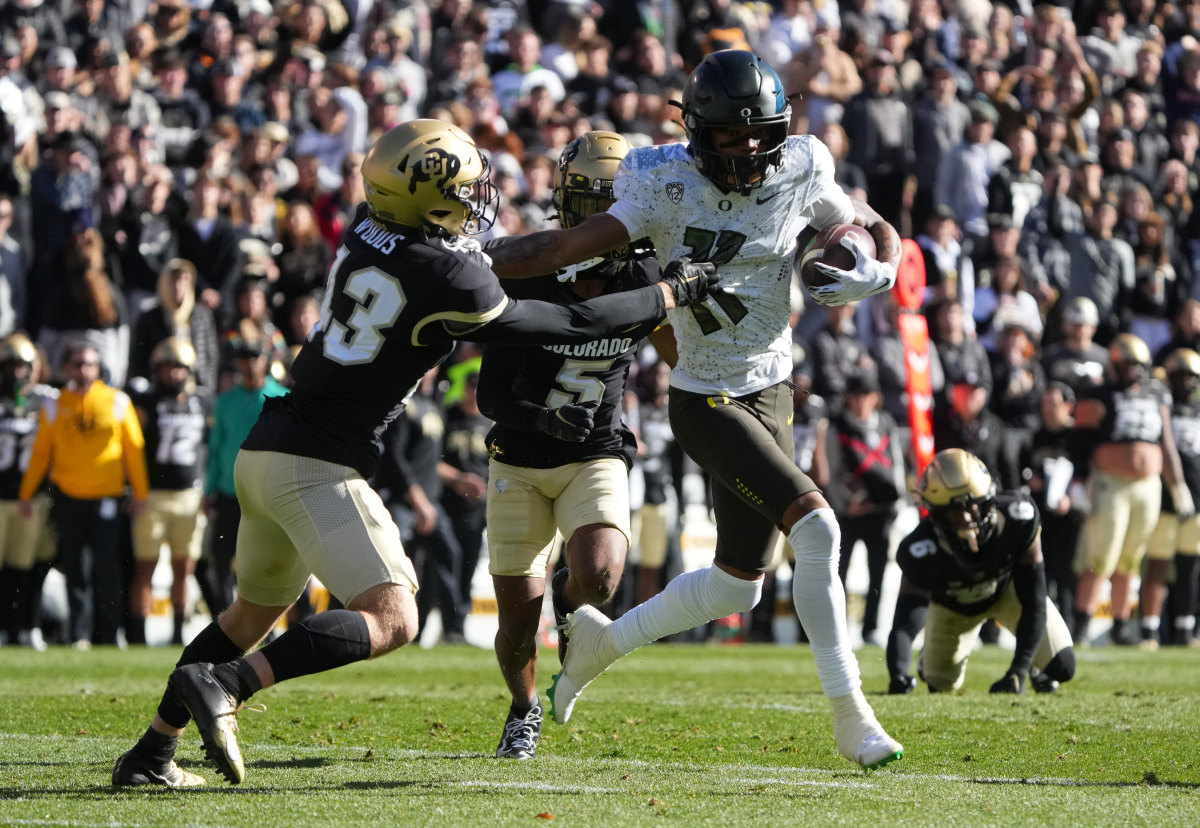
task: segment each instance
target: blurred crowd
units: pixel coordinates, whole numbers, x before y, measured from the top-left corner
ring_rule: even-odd
[[[1200,218],[1192,208],[1200,182],[1200,0],[1097,0],[1060,4],[1022,0],[777,0],[10,0],[0,8],[0,337],[6,337],[5,365],[37,365],[4,385],[10,398],[34,381],[48,399],[72,382],[71,365],[92,349],[101,381],[138,401],[179,363],[207,405],[242,389],[239,428],[266,393],[285,393],[289,361],[320,314],[323,284],[347,217],[363,196],[359,164],[380,132],[414,117],[436,117],[462,126],[489,157],[502,200],[493,236],[549,227],[555,163],[564,144],[591,129],[614,129],[635,145],[684,141],[677,102],[691,66],[713,49],[751,48],[777,69],[791,98],[793,132],[812,132],[830,146],[842,187],[869,202],[924,253],[926,313],[933,342],[934,432],[938,449],[958,445],[981,455],[1002,487],[1032,489],[1061,539],[1048,553],[1052,594],[1069,620],[1076,615],[1074,547],[1087,515],[1088,459],[1045,435],[1071,429],[1075,401],[1111,382],[1110,346],[1132,333],[1149,354],[1145,372],[1200,344]],[[847,536],[842,568],[861,539],[871,571],[862,638],[873,642],[894,517],[911,502],[912,472],[903,353],[892,300],[881,296],[845,310],[816,307],[794,290],[798,460],[827,489]],[[472,411],[472,349],[462,348],[427,390],[430,406],[409,408],[445,421],[428,494],[458,539],[427,543],[426,601],[440,608],[447,641],[460,637],[481,533],[479,477],[486,478],[485,426]],[[665,421],[663,364],[649,349],[630,377],[628,414],[641,439],[629,596],[643,601],[661,585],[665,562],[678,560],[687,467]],[[200,553],[217,608],[232,587],[230,534],[237,500],[202,463],[183,487],[203,490],[211,521]],[[8,638],[30,641],[30,607],[0,594]],[[61,559],[52,551],[0,559],[5,582]],[[397,492],[411,544],[429,535],[429,511]],[[113,619],[71,628],[67,641],[114,643]],[[145,602],[104,593],[95,600],[120,603],[127,636]],[[745,620],[750,637],[770,638],[771,600],[761,618]],[[410,432],[396,437],[396,457],[430,449]],[[1058,458],[1071,461],[1066,485],[1055,477],[1050,504],[1043,497]],[[136,568],[118,536],[111,554],[131,575]],[[166,340],[184,340],[191,350],[152,358]],[[1163,617],[1193,613],[1168,597]]]

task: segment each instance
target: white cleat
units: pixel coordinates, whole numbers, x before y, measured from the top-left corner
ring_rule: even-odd
[[[598,610],[589,605],[584,605],[568,615],[568,632],[570,643],[561,672],[555,675],[548,691],[551,707],[551,714],[557,723],[566,725],[575,704],[582,692],[590,683],[623,655],[616,646],[609,631],[612,622]]]
[[[877,720],[861,689],[856,689],[846,696],[831,700],[834,708],[834,730],[838,751],[847,759],[858,764],[865,770],[876,769],[903,757],[903,746],[889,736]]]

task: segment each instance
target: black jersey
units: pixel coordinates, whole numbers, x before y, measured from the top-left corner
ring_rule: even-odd
[[[149,485],[152,490],[182,490],[200,486],[204,478],[207,460],[207,433],[214,402],[206,390],[201,389],[181,394],[170,392],[148,384],[131,384],[130,396],[134,405],[141,411]]]
[[[534,345],[522,347],[487,345],[484,350],[478,389],[481,410],[496,423],[488,435],[489,452],[499,461],[520,467],[547,468],[608,457],[620,458],[631,467],[636,450],[636,439],[621,417],[626,377],[642,338],[657,326],[654,321],[617,335],[566,345]],[[557,408],[569,404],[596,404],[594,426],[582,443],[563,441],[536,430],[533,420],[536,408]],[[512,282],[507,288],[513,296],[566,304],[576,298],[569,288],[552,275]],[[623,265],[614,278],[614,291],[625,291],[658,282],[660,270],[654,258],[640,258]]]
[[[16,400],[10,398],[0,400],[0,500],[17,500],[21,481],[28,462],[37,427],[38,413],[36,408],[27,405],[23,399]]]
[[[998,529],[969,563],[940,547],[937,542],[931,518],[926,516],[899,545],[896,560],[905,576],[915,585],[929,591],[933,600],[951,610],[969,616],[984,612],[997,601],[1010,582],[1016,560],[1026,552],[1036,539],[1040,530],[1040,517],[1034,502],[1026,495],[1013,489],[997,493]]]
[[[577,341],[665,317],[662,293],[656,286],[569,307],[508,299],[477,242],[466,238],[443,239],[412,228],[382,225],[371,219],[364,202],[349,222],[327,279],[320,319],[292,366],[293,392],[285,397],[269,399],[243,448],[293,453],[352,467],[369,479],[377,470],[380,458],[379,435],[398,414],[423,375],[450,355],[455,338],[513,343]]]
[[[1161,444],[1164,423],[1161,412],[1161,406],[1170,404],[1170,397],[1162,383],[1153,378],[1135,386],[1121,389],[1108,385],[1087,392],[1083,397],[1099,401],[1104,407],[1105,413],[1097,431],[1097,443],[1109,443],[1146,442],[1156,444]]]
[[[1172,434],[1181,463],[1185,482],[1194,500],[1200,499],[1200,401],[1192,400],[1183,402],[1175,402],[1171,409]],[[1168,487],[1163,486],[1163,509],[1173,514],[1176,512]]]

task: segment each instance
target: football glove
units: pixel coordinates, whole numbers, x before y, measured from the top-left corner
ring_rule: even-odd
[[[568,442],[583,442],[594,426],[594,412],[598,406],[594,404],[569,404],[555,409],[545,408],[540,409],[536,417],[536,426],[538,430],[556,439]]]
[[[1185,484],[1178,484],[1171,488],[1171,492],[1172,500],[1176,510],[1177,515],[1180,521],[1185,521],[1195,515],[1196,511],[1193,499],[1189,490]]]
[[[1010,670],[1002,678],[991,685],[990,693],[1024,694],[1026,675]]]
[[[814,263],[819,272],[833,280],[831,284],[809,288],[809,292],[818,303],[829,306],[850,304],[890,289],[894,285],[897,274],[896,267],[890,263],[881,261],[873,257],[856,238],[848,234],[839,241],[842,246],[854,253],[856,261],[853,270],[844,271],[819,261]]]
[[[901,676],[892,676],[888,689],[888,693],[893,695],[908,694],[912,692],[917,686],[917,679],[913,676],[907,675]]]
[[[701,302],[720,280],[714,265],[709,262],[693,262],[687,257],[682,257],[669,263],[662,274],[662,281],[669,285],[673,291],[676,307],[685,307]]]

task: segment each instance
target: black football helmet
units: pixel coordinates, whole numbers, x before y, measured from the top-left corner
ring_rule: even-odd
[[[998,512],[995,502],[996,487],[985,464],[976,456],[962,449],[952,448],[937,452],[921,475],[919,493],[923,506],[928,510],[939,545],[955,556],[968,560],[978,554],[998,529]]]
[[[788,133],[791,113],[781,79],[772,67],[752,52],[740,50],[724,50],[711,53],[694,69],[684,87],[681,106],[684,123],[698,170],[723,190],[747,191],[761,186],[780,164]],[[746,156],[724,154],[714,141],[713,129],[760,125],[763,129],[759,152]]]

